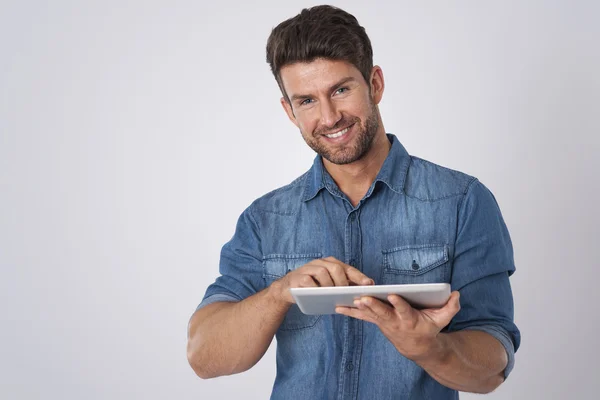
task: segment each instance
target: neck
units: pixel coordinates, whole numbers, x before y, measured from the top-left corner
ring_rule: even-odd
[[[361,199],[362,199],[376,178],[389,152],[391,145],[385,133],[384,127],[380,125],[380,128],[374,140],[371,148],[364,157],[350,164],[340,165],[334,164],[323,158],[323,164],[326,169],[340,189],[350,200],[355,207]]]

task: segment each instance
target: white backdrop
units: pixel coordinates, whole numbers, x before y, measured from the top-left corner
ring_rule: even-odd
[[[0,2],[0,291],[0,399],[263,399],[269,396],[275,372],[273,346],[257,366],[243,374],[206,381],[197,378],[187,363],[185,349],[187,320],[216,276],[220,247],[231,237],[238,215],[255,198],[294,179],[311,165],[313,154],[281,110],[278,88],[265,61],[265,43],[272,27],[315,3],[302,1],[209,2],[195,1],[5,1]],[[599,318],[597,305],[599,215],[600,87],[600,4],[593,1],[495,1],[397,2],[359,0],[334,3],[355,15],[371,37],[376,64],[382,66],[387,85],[381,108],[386,131],[396,134],[410,153],[478,177],[495,193],[514,241],[517,272],[512,279],[516,308],[516,321],[524,337],[513,374],[489,399],[595,399],[600,352],[597,337]]]

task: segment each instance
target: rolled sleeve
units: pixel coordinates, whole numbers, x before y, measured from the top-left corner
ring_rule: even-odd
[[[469,187],[460,207],[457,236],[453,261],[451,283],[452,289],[460,292],[461,309],[453,319],[447,328],[448,332],[466,329],[483,331],[495,337],[505,348],[508,358],[508,363],[504,373],[506,379],[515,365],[515,353],[520,345],[520,333],[514,322],[514,304],[509,278],[515,271],[511,239],[497,203],[491,192],[480,181],[474,180]]]
[[[235,302],[240,301],[256,293],[265,288],[265,282],[263,278],[261,244],[258,226],[252,215],[251,206],[240,215],[237,223],[235,232],[231,240],[224,245],[221,251],[219,268],[220,276],[208,287],[202,300],[198,306],[197,310],[210,304],[221,301]]]
[[[508,377],[514,366],[515,360],[515,351],[514,347],[513,340],[507,331],[503,328],[498,326],[492,325],[482,325],[480,326],[473,326],[465,329],[471,330],[475,330],[482,331],[487,333],[495,338],[502,344],[506,351],[508,360],[507,365],[504,371],[504,376],[505,380]]]
[[[210,296],[203,299],[201,303],[197,306],[196,311],[213,303],[220,302],[236,302],[240,301],[239,299],[230,295],[224,294],[215,294]]]

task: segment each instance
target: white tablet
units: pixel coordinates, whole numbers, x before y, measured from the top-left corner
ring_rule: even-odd
[[[291,293],[301,311],[305,314],[313,315],[324,314],[335,314],[335,306],[355,307],[353,301],[363,296],[371,296],[387,302],[387,295],[396,294],[401,296],[415,308],[421,309],[428,308],[438,308],[445,305],[451,294],[450,283],[432,283],[430,284],[373,285],[367,286],[345,286],[301,288],[290,288]]]

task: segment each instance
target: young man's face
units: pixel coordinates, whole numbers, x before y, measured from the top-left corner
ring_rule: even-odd
[[[376,105],[380,101],[383,90],[383,78],[379,67],[374,68],[371,77],[371,90],[358,69],[346,62],[323,59],[318,59],[309,63],[297,63],[285,66],[280,70],[281,80],[290,101],[289,104],[284,98],[280,99],[291,121],[299,128],[304,139],[311,148],[327,160],[335,164],[348,164],[361,159],[369,151],[379,128],[379,116]]]

